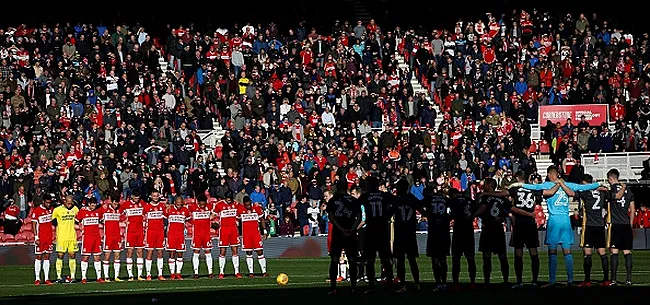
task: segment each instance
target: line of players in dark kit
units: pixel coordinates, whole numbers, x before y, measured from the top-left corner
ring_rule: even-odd
[[[337,279],[341,279],[339,271],[340,257],[347,254],[352,291],[357,292],[357,282],[364,278],[364,268],[368,286],[367,292],[373,292],[377,281],[381,281],[397,292],[407,292],[405,263],[408,259],[413,281],[412,289],[420,290],[420,273],[416,259],[419,255],[416,233],[418,222],[417,213],[427,219],[428,229],[426,255],[431,258],[436,290],[447,290],[448,256],[452,254],[452,288],[458,290],[462,256],[467,260],[470,288],[476,287],[476,276],[474,219],[480,217],[482,225],[478,250],[483,254],[484,285],[490,285],[493,253],[498,256],[504,283],[508,284],[509,274],[504,223],[507,216],[512,215],[513,228],[509,246],[514,247],[516,282],[511,288],[521,288],[523,275],[523,248],[527,247],[531,256],[532,286],[537,287],[540,263],[537,251],[539,240],[537,225],[535,221],[535,206],[541,203],[543,197],[550,197],[563,188],[563,180],[548,190],[540,191],[530,190],[522,187],[526,180],[524,173],[520,172],[515,175],[518,181],[508,189],[497,191],[497,181],[488,178],[482,181],[482,192],[470,199],[470,194],[451,188],[446,190],[425,187],[424,200],[419,200],[409,192],[409,183],[404,178],[391,185],[381,183],[376,177],[369,177],[366,185],[367,191],[355,186],[349,187],[345,180],[338,184],[335,193],[327,191],[325,195],[326,209],[330,222],[330,237],[329,250],[331,261],[329,270],[330,294],[336,294]],[[599,194],[617,202],[622,200],[633,201],[631,197],[621,195],[630,193],[623,186],[611,191],[602,188],[571,195],[581,199],[585,220],[597,218],[603,219],[603,210],[592,210],[595,205],[588,203]],[[596,248],[602,259],[606,242],[604,234],[582,235],[581,245],[590,259],[591,248]],[[381,280],[375,280],[375,264],[377,253],[381,263]],[[585,283],[590,283],[590,265],[585,264]],[[605,260],[603,284],[610,285]],[[583,183],[591,183],[591,176],[585,175]],[[450,233],[450,224],[453,219],[453,239]],[[392,277],[394,264],[397,277]],[[393,219],[393,230],[391,239],[391,219]]]

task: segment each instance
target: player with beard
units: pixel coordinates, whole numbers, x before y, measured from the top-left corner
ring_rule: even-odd
[[[339,260],[343,251],[351,254],[348,258],[349,261],[352,292],[356,292],[357,277],[356,264],[356,255],[353,254],[357,252],[356,237],[356,232],[358,227],[361,222],[361,205],[357,199],[347,194],[348,185],[346,181],[341,179],[337,185],[336,194],[329,198],[326,209],[330,221],[333,225],[331,246],[330,253],[331,258],[329,272],[331,289],[329,294],[336,294],[336,285],[339,268]]]
[[[451,216],[453,220],[452,261],[452,280],[455,288],[458,288],[459,282],[459,277],[461,269],[461,257],[465,256],[468,266],[468,270],[471,288],[475,285],[476,273],[475,250],[474,231],[474,227],[473,223],[475,218],[473,214],[475,210],[474,201],[457,190],[453,188],[449,190],[449,195],[451,199]]]
[[[396,188],[397,192],[395,202],[393,206],[394,222],[394,230],[393,255],[396,260],[396,264],[397,282],[404,281],[406,273],[405,266],[405,257],[408,259],[416,290],[420,289],[420,279],[419,268],[416,260],[419,255],[417,241],[416,237],[417,223],[416,211],[420,211],[423,215],[419,200],[413,195],[409,193],[409,183],[404,179],[400,179],[396,184]],[[406,292],[406,285],[404,283],[396,292]]]

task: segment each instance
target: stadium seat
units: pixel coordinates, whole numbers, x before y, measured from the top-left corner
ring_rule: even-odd
[[[539,152],[545,154],[546,154],[550,153],[550,147],[549,143],[545,140],[543,140],[538,143],[539,147]]]
[[[32,224],[30,223],[26,223],[24,224],[22,225],[24,226],[21,226],[20,232],[27,232],[27,231],[31,232],[32,230]]]
[[[19,242],[25,242],[27,241],[27,237],[24,234],[20,233],[15,236],[15,240]]]
[[[2,240],[7,243],[11,242],[15,242],[15,240],[16,240],[14,236],[10,235],[4,234]]]
[[[34,234],[30,231],[26,231],[28,232],[23,233],[25,237],[27,243],[28,242],[33,242],[34,240]]]

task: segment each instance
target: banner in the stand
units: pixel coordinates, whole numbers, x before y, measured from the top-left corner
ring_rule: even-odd
[[[597,126],[608,122],[608,106],[601,104],[584,104],[580,105],[555,105],[539,106],[539,122],[540,126],[545,126],[547,121],[551,121],[555,123],[565,124],[568,118],[571,118],[573,125],[577,124],[583,115],[586,121],[592,126]]]

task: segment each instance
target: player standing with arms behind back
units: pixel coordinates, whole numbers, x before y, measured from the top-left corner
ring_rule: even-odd
[[[510,196],[513,202],[513,207],[509,210],[514,217],[510,242],[510,246],[514,247],[515,251],[515,256],[514,261],[516,277],[516,284],[511,288],[522,288],[523,270],[523,247],[528,248],[531,259],[532,282],[533,286],[537,286],[540,263],[537,249],[539,246],[539,236],[535,219],[535,207],[537,203],[541,203],[541,195],[551,196],[559,189],[560,185],[556,184],[551,190],[539,191],[528,190],[522,187],[513,187],[509,189]],[[526,182],[525,173],[519,170],[516,174],[516,179],[520,184]]]
[[[427,217],[428,230],[427,239],[427,254],[431,259],[434,276],[437,287],[436,288],[437,291],[445,291],[447,288],[447,273],[448,269],[447,260],[447,256],[449,256],[451,240],[450,235],[450,200],[442,194],[442,191],[435,192],[429,187],[426,192],[430,193],[425,196],[423,203],[423,208],[425,212],[423,216]]]
[[[626,285],[632,285],[632,258],[633,236],[632,225],[634,221],[635,213],[635,208],[634,197],[631,191],[625,189],[624,193],[620,199],[610,198],[609,205],[608,222],[611,223],[608,234],[609,238],[609,245],[611,253],[611,277],[612,285],[617,285],[618,256],[619,250],[622,250],[625,258],[626,272]],[[612,187],[610,196],[618,193],[621,188],[625,188],[625,185],[621,185],[619,181],[619,171],[616,169],[612,169],[607,173],[608,181]]]
[[[400,179],[396,184],[397,195],[393,207],[395,217],[394,228],[393,255],[397,261],[396,266],[397,280],[404,282],[406,273],[405,266],[405,257],[408,259],[416,290],[420,289],[420,278],[419,269],[416,258],[419,256],[416,236],[417,224],[417,220],[416,211],[420,211],[420,203],[415,196],[409,193],[409,183],[404,179]],[[404,283],[396,292],[406,292],[406,285]]]
[[[129,281],[134,281],[133,266],[133,254],[135,249],[137,260],[137,272],[139,281],[143,281],[142,274],[144,262],[143,258],[144,240],[144,208],[145,202],[140,199],[140,194],[139,190],[133,190],[129,199],[124,202],[120,205],[120,212],[126,216],[127,223],[126,230],[126,262]]]
[[[104,275],[104,280],[109,283],[110,279],[109,272],[110,267],[109,265],[111,254],[113,254],[114,279],[117,283],[122,281],[119,277],[119,273],[121,265],[120,262],[120,254],[123,248],[120,224],[121,213],[119,211],[119,197],[113,197],[107,206],[102,208],[101,212],[104,229],[103,243],[104,259],[103,263]]]
[[[332,233],[332,239],[330,253],[330,264],[329,271],[330,285],[331,289],[329,294],[336,294],[336,285],[339,268],[339,260],[343,250],[350,254],[349,258],[350,274],[350,281],[353,294],[355,291],[357,282],[356,257],[354,254],[357,250],[356,239],[356,230],[361,222],[361,210],[359,201],[347,194],[347,181],[340,179],[337,184],[336,194],[329,198],[326,209],[330,221],[333,225]]]
[[[475,286],[476,273],[475,250],[474,227],[474,208],[472,199],[459,192],[456,188],[449,189],[449,195],[452,201],[451,206],[451,215],[453,219],[452,260],[452,280],[454,285],[453,289],[458,289],[459,281],[459,277],[461,269],[461,257],[465,256],[468,266],[468,270],[470,281],[470,287]]]
[[[238,215],[241,222],[242,230],[242,249],[246,254],[246,261],[249,272],[249,277],[254,279],[253,251],[257,254],[258,262],[262,272],[262,277],[268,277],[268,274],[266,270],[266,260],[263,251],[263,242],[268,236],[266,225],[264,218],[265,214],[259,204],[253,204],[249,196],[245,196],[243,199],[243,204],[239,206]],[[260,224],[262,229],[260,233]]]
[[[67,195],[64,199],[63,204],[55,208],[52,213],[52,219],[53,223],[56,227],[56,250],[57,254],[56,267],[57,277],[59,278],[59,282],[75,282],[76,266],[76,252],[78,251],[77,236],[75,227],[76,216],[80,210],[75,206],[72,195]],[[62,278],[63,263],[63,259],[66,253],[68,254],[68,261],[70,272],[70,276],[65,279]]]
[[[48,285],[52,285],[52,283],[49,279],[50,263],[50,255],[53,249],[52,211],[51,206],[52,199],[49,194],[44,194],[43,203],[35,208],[33,210],[30,217],[32,220],[32,231],[34,232],[35,240],[35,261],[34,265],[35,271],[35,285],[40,285],[41,283],[40,279],[41,269],[42,268],[44,275],[44,283]]]
[[[208,271],[209,278],[213,278],[213,259],[211,253],[213,247],[210,232],[211,221],[214,217],[214,213],[212,211],[212,207],[208,206],[207,197],[203,194],[198,194],[196,203],[189,206],[190,220],[193,226],[193,234],[191,242],[191,246],[193,251],[192,263],[194,273],[193,278],[198,280],[199,276],[200,252],[203,250]]]
[[[232,200],[232,193],[229,192],[226,196],[226,199],[218,202],[215,207],[214,212],[220,216],[219,225],[219,249],[220,247],[219,264],[220,270],[219,279],[223,279],[226,261],[225,256],[228,248],[231,248],[232,258],[232,262],[234,269],[235,278],[242,278],[239,269],[239,264],[238,249],[240,242],[237,221],[237,217],[238,203]]]
[[[366,273],[370,290],[375,286],[376,279],[375,272],[375,261],[378,252],[382,268],[386,271],[386,283],[391,286],[393,279],[393,271],[391,259],[390,238],[390,218],[392,217],[391,202],[394,201],[394,197],[384,189],[380,190],[378,178],[370,176],[368,181],[369,191],[362,200],[362,204],[365,206],[366,216],[365,220],[366,226],[366,236],[370,236],[364,241],[364,252],[366,263]]]
[[[175,197],[173,206],[166,211],[168,221],[167,232],[167,240],[166,249],[169,253],[168,264],[170,271],[170,279],[182,280],[183,255],[186,249],[185,242],[185,235],[186,223],[190,216],[189,210],[184,205],[183,197],[178,196]]]
[[[82,243],[81,252],[82,258],[81,262],[82,284],[87,283],[87,273],[89,266],[88,261],[90,256],[93,256],[93,264],[96,274],[96,281],[100,283],[104,282],[101,276],[101,238],[99,230],[99,224],[101,217],[101,212],[98,208],[96,197],[86,197],[86,206],[80,210],[76,217],[77,221],[81,224],[82,234]]]
[[[564,189],[564,185],[573,191],[585,191],[597,189],[600,185],[597,183],[582,185],[571,183],[566,183],[559,178],[559,173],[556,166],[552,165],[547,168],[547,177],[549,181],[539,184],[523,184],[523,188],[531,190],[551,190],[558,182],[563,188],[556,191],[553,196],[547,198],[547,207],[549,216],[547,224],[547,228],[545,242],[548,246],[549,256],[549,284],[544,287],[554,287],[556,284],[557,262],[557,249],[560,245],[564,255],[567,272],[568,286],[573,285],[573,258],[571,252],[571,246],[574,240],[574,233],[572,229],[569,214],[569,198]]]
[[[160,193],[155,190],[151,194],[151,201],[144,206],[144,214],[146,223],[145,238],[145,249],[147,250],[146,263],[147,281],[152,280],[151,268],[152,270],[152,260],[154,252],[155,251],[157,258],[156,264],[158,273],[158,280],[166,280],[163,276],[163,268],[164,264],[163,253],[165,242],[165,231],[164,227],[165,213],[165,206],[160,200]]]

